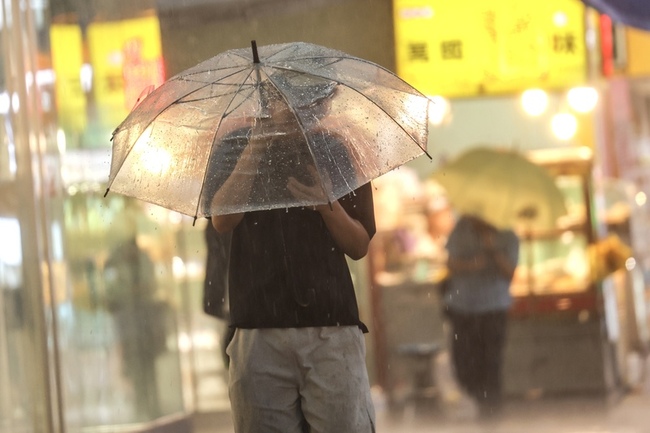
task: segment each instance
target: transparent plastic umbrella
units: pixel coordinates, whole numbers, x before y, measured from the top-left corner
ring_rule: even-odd
[[[376,64],[329,48],[301,42],[257,47],[253,41],[252,49],[237,49],[224,52],[174,76],[144,98],[114,131],[110,173],[107,189],[195,217],[268,209],[316,205],[332,202],[371,180],[425,153],[427,144],[429,99],[391,72]],[[308,197],[287,192],[288,177],[295,177],[303,184],[316,187],[321,193]]]

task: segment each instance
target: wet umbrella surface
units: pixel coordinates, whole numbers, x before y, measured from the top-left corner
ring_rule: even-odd
[[[316,205],[334,201],[369,181],[426,152],[430,100],[389,71],[373,63],[332,49],[305,43],[293,43],[260,47],[258,52],[254,42],[252,48],[227,51],[176,75],[146,97],[115,130],[108,189],[196,217],[268,209]],[[289,182],[296,182],[305,188],[288,188]]]

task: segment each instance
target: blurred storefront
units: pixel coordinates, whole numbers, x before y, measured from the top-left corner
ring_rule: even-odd
[[[111,133],[141,97],[170,76],[226,49],[247,46],[253,38],[265,44],[289,40],[303,40],[327,45],[337,39],[339,48],[392,66],[391,34],[383,26],[363,32],[367,39],[356,37],[362,29],[352,26],[318,28],[323,21],[349,22],[362,14],[390,23],[390,2],[370,9],[368,0],[322,2],[318,0],[193,1],[177,2],[160,0],[40,1],[2,0],[0,11],[0,239],[0,432],[91,432],[96,431],[191,432],[193,413],[229,409],[220,341],[223,324],[201,311],[206,252],[204,229],[207,220],[196,220],[115,194],[104,195],[111,159]],[[362,292],[366,286],[365,261],[354,265],[354,278]],[[368,318],[367,297],[360,296],[360,306]]]
[[[110,166],[110,133],[147,89],[179,71],[228,48],[247,46],[251,38],[264,44],[298,39],[335,47],[394,69],[437,101],[431,128],[431,161],[422,158],[376,182],[378,235],[369,258],[352,264],[363,318],[370,326],[368,359],[371,377],[386,390],[406,391],[422,359],[404,359],[397,346],[435,351],[429,343],[444,344],[444,325],[435,284],[444,268],[444,241],[454,218],[439,188],[427,181],[429,174],[448,158],[478,143],[511,146],[523,151],[588,147],[592,153],[589,172],[557,173],[570,197],[580,196],[573,208],[583,221],[570,236],[560,232],[534,255],[585,265],[588,245],[616,229],[629,237],[644,269],[650,269],[650,249],[637,239],[647,238],[649,213],[642,198],[648,191],[647,166],[650,138],[647,78],[650,72],[644,52],[646,33],[628,37],[627,62],[612,56],[614,72],[604,80],[600,39],[601,22],[576,0],[558,0],[532,5],[505,0],[456,4],[432,0],[356,1],[286,0],[204,0],[35,1],[2,0],[0,27],[0,234],[0,432],[191,431],[192,412],[228,408],[218,322],[200,311],[205,257],[203,224],[151,205],[104,192]],[[551,302],[535,304],[551,308],[550,315],[527,315],[518,338],[529,340],[531,323],[541,319],[552,323],[535,341],[555,342],[513,352],[520,374],[510,389],[519,392],[544,388],[550,374],[560,390],[565,383],[557,371],[581,372],[599,388],[605,387],[603,346],[604,318],[599,285],[584,285],[556,293]],[[600,96],[588,111],[571,108],[568,93],[573,87]],[[604,176],[616,178],[608,202],[595,192]],[[601,225],[604,212],[625,217]],[[150,311],[133,324],[131,311]],[[576,339],[565,341],[568,322]],[[576,357],[571,341],[586,349]],[[377,25],[358,26],[358,17]],[[581,277],[589,271],[576,265]],[[523,305],[533,297],[521,295]],[[520,284],[521,293],[532,289]]]
[[[0,432],[132,431],[192,431],[190,414],[208,402],[213,409],[227,404],[217,322],[201,313],[205,252],[202,220],[193,227],[191,219],[118,195],[103,196],[110,163],[110,133],[134,105],[145,87],[161,85],[165,76],[159,19],[143,2],[107,2],[74,11],[65,10],[63,3],[2,1],[0,38],[2,42],[0,181],[0,224],[3,240],[0,249]]]
[[[397,73],[437,101],[430,132],[432,161],[417,159],[408,168],[378,182],[378,216],[381,229],[371,255],[372,300],[376,324],[375,340],[379,383],[397,403],[412,391],[414,357],[403,349],[419,345],[422,356],[435,355],[430,345],[446,346],[444,324],[436,281],[444,274],[444,241],[454,221],[453,209],[444,204],[444,191],[431,184],[430,174],[459,153],[476,146],[491,146],[520,151],[548,169],[565,195],[569,213],[553,232],[520,233],[523,251],[512,288],[514,299],[504,375],[506,393],[517,396],[590,392],[610,396],[634,385],[635,375],[629,364],[648,347],[648,293],[646,271],[647,244],[642,245],[650,213],[645,203],[647,169],[643,166],[648,117],[643,97],[648,70],[642,47],[647,50],[647,34],[615,24],[577,0],[558,0],[532,4],[509,0],[489,2],[469,1],[460,5],[434,0],[400,0],[394,2]],[[411,327],[408,315],[427,318],[420,327]]]

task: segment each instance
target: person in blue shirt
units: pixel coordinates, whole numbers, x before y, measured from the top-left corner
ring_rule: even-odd
[[[481,417],[488,418],[497,415],[501,406],[501,384],[503,351],[506,334],[508,311],[512,303],[510,285],[518,262],[519,248],[519,239],[512,230],[500,230],[477,217],[470,215],[462,215],[449,236],[447,243],[449,275],[444,300],[452,329],[451,347],[453,361],[458,382],[478,403]]]

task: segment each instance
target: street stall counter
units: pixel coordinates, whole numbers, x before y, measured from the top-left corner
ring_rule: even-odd
[[[592,156],[588,148],[566,148],[531,152],[530,159],[547,168],[564,194],[568,213],[559,221],[556,229],[539,231],[522,229],[517,231],[521,239],[520,261],[511,288],[513,298],[505,356],[503,379],[505,394],[533,396],[548,394],[587,393],[601,393],[607,396],[615,394],[624,384],[625,332],[615,332],[626,327],[622,324],[626,317],[624,295],[626,277],[623,264],[628,251],[616,238],[599,229],[595,214],[595,194],[592,179]]]

